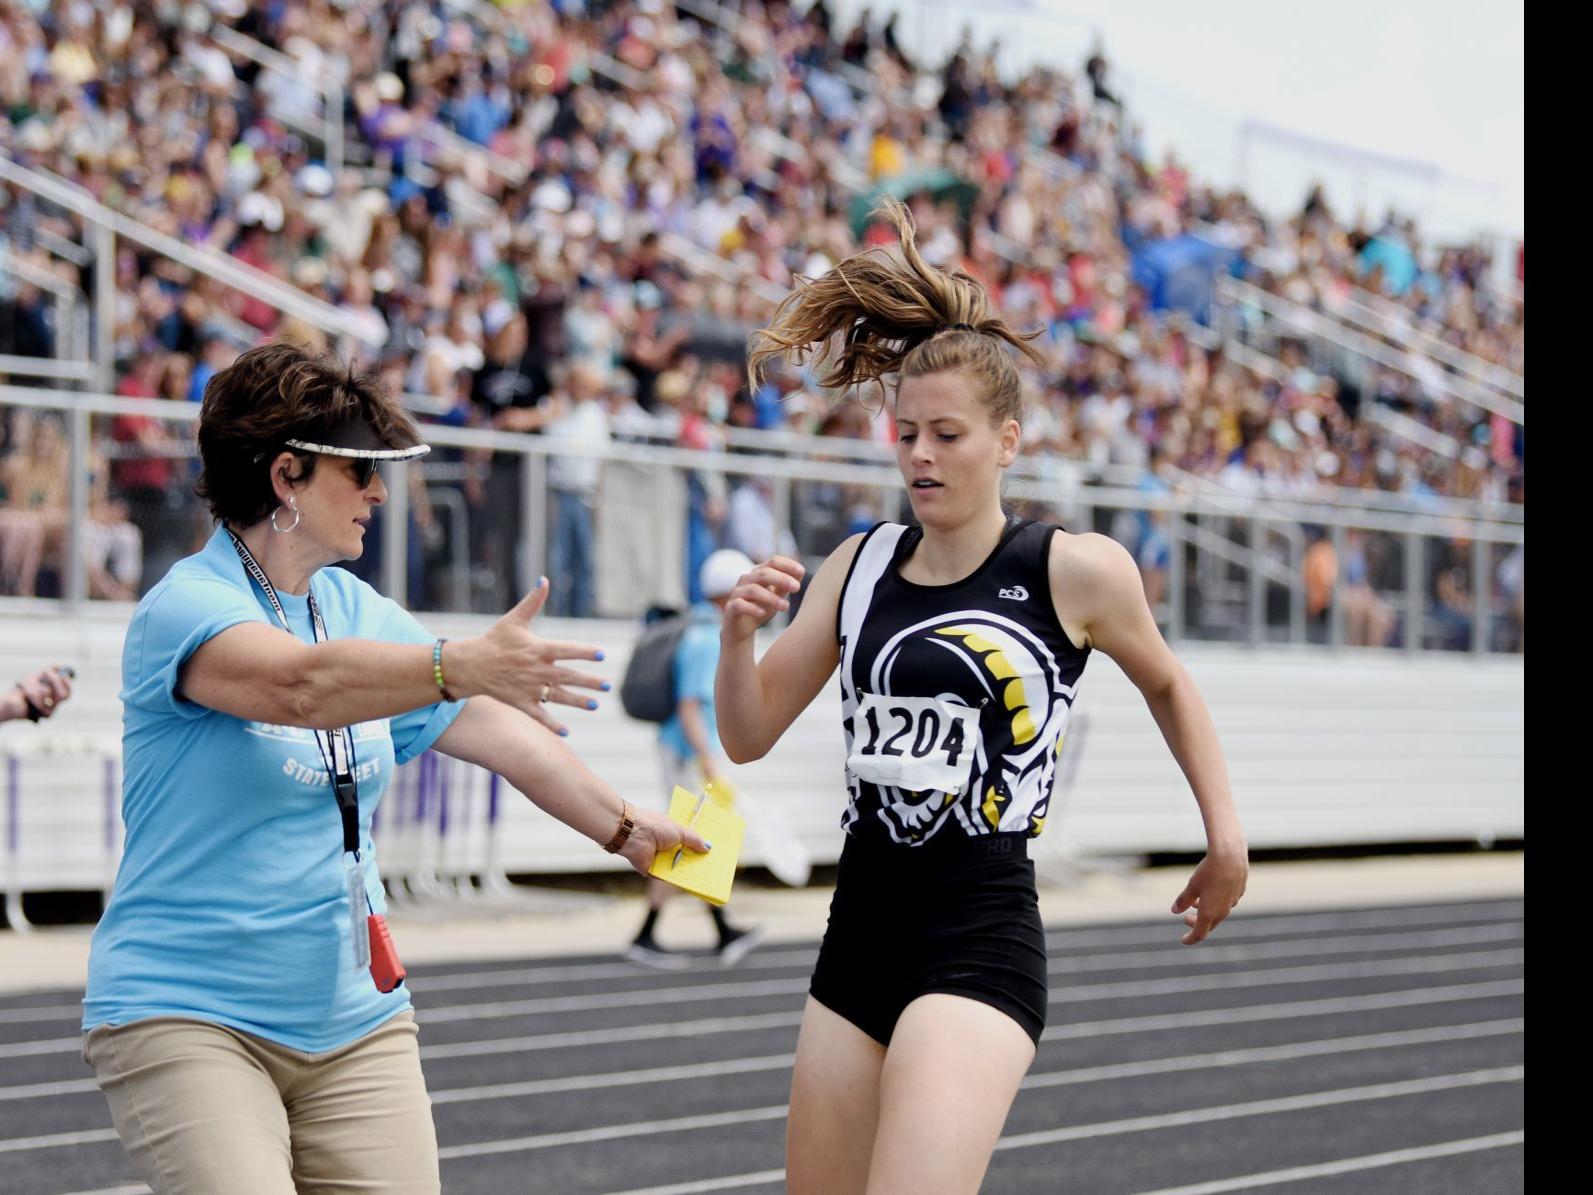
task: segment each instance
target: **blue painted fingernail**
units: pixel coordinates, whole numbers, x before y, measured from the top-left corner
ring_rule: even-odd
[[[537,589],[540,589],[548,584],[548,580],[544,575],[539,580]]]
[[[713,845],[711,841],[705,839],[705,850],[713,850]]]
[[[560,728],[557,732],[560,737],[567,737],[569,733],[568,728]]]
[[[612,683],[604,681],[601,685],[600,691],[605,692],[611,691],[612,687]]]
[[[603,661],[606,657],[606,653],[600,650],[599,649],[594,658],[598,661]]]
[[[598,703],[594,700],[589,699],[586,704],[586,708],[589,710],[596,710],[598,707]]]

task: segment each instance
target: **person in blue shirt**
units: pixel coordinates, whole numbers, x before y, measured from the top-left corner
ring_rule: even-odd
[[[335,562],[359,558],[372,512],[387,496],[375,464],[427,452],[406,412],[374,381],[288,344],[247,351],[208,385],[197,428],[202,470],[197,489],[219,524],[204,549],[174,565],[135,608],[123,652],[125,848],[111,899],[93,937],[84,1010],[85,1051],[124,1145],[152,1190],[280,1195],[307,1188],[439,1192],[437,1148],[408,993],[385,934],[383,889],[369,825],[397,766],[431,748],[497,772],[548,812],[646,873],[657,850],[707,845],[654,811],[637,812],[565,747],[553,704],[595,709],[588,691],[609,686],[568,662],[603,658],[594,647],[539,639],[530,627],[548,592],[546,579],[482,636],[446,642]]]
[[[714,688],[719,659],[722,612],[730,594],[741,576],[752,569],[752,561],[740,551],[722,548],[707,557],[697,576],[704,599],[691,607],[689,624],[677,647],[674,661],[675,711],[659,728],[659,746],[665,809],[676,785],[699,794],[705,785],[724,782],[726,767],[719,740],[714,704]],[[655,939],[656,922],[665,903],[677,889],[663,880],[649,878],[647,885],[648,912],[637,935],[625,952],[625,958],[662,969],[684,969],[690,965],[688,955],[661,947]],[[723,907],[705,904],[718,932],[717,957],[723,966],[733,966],[763,939],[762,927],[737,928],[726,919]]]

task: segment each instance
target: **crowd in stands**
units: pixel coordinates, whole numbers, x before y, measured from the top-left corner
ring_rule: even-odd
[[[912,62],[888,20],[840,26],[822,4],[746,3],[729,31],[665,0],[295,0],[0,0],[0,150],[179,240],[230,255],[338,308],[366,334],[339,342],[249,294],[121,240],[114,272],[119,393],[187,402],[242,348],[274,335],[338,348],[378,371],[435,420],[589,442],[639,438],[721,450],[729,428],[784,429],[858,440],[890,440],[889,420],[819,393],[799,369],[749,393],[742,372],[746,337],[787,287],[888,234],[866,218],[869,195],[886,189],[909,200],[927,259],[978,275],[1014,324],[1044,328],[1045,367],[1030,369],[1024,450],[1039,471],[1067,462],[1153,490],[1210,482],[1243,495],[1313,498],[1338,488],[1515,503],[1523,501],[1521,427],[1423,384],[1421,370],[1345,369],[1307,338],[1273,337],[1271,369],[1249,368],[1158,302],[1137,264],[1141,248],[1195,232],[1227,253],[1223,267],[1290,301],[1319,308],[1357,287],[1383,296],[1455,348],[1523,372],[1523,301],[1488,284],[1494,267],[1483,245],[1424,245],[1411,221],[1332,212],[1319,189],[1285,219],[1262,214],[1241,194],[1203,185],[1172,155],[1153,161],[1099,53],[1079,72],[1038,68],[1013,81],[966,41],[946,62]],[[191,464],[171,424],[127,415],[107,422],[96,444],[90,569],[95,592],[115,597],[145,587],[204,530],[181,484]],[[0,592],[30,593],[62,549],[61,431],[53,419],[9,408],[0,430]],[[452,479],[469,512],[471,568],[504,588],[475,596],[484,609],[508,595],[522,531],[517,467],[488,453],[451,452],[428,464],[434,478]],[[550,471],[549,575],[561,580],[551,611],[593,613],[595,463],[571,454]],[[759,555],[780,543],[766,488],[689,475],[682,575],[723,542]],[[0,183],[0,248],[87,291],[93,272],[53,247],[86,242],[80,220],[21,188]],[[59,334],[49,294],[0,270],[0,352],[49,357]],[[819,553],[872,512],[839,487],[812,487],[793,515],[797,549]],[[1163,583],[1165,536],[1148,515],[1112,527],[1140,554],[1151,587]],[[449,533],[416,486],[416,585]],[[323,78],[339,82],[346,136],[340,173],[327,167]],[[236,54],[223,26],[287,57],[291,74]],[[1519,603],[1519,566],[1488,580],[1498,604]],[[1370,415],[1381,407],[1417,422],[1426,434],[1400,437]],[[1375,612],[1355,620],[1367,643],[1395,634]]]

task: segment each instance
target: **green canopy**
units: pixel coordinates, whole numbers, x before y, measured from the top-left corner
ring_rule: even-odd
[[[927,192],[937,204],[948,198],[955,199],[964,215],[968,213],[979,193],[977,185],[944,167],[930,167],[907,170],[876,183],[855,198],[850,208],[850,221],[854,235],[861,237],[868,226],[868,214],[880,197],[887,195],[903,200],[916,193]]]

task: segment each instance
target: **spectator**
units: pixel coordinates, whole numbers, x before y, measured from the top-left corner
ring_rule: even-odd
[[[26,597],[36,596],[41,568],[47,564],[56,570],[57,594],[60,590],[59,568],[67,518],[68,446],[56,415],[14,420],[16,448],[0,465],[0,488],[4,489],[8,503],[5,520],[0,521],[0,531],[4,532],[4,555],[0,559],[0,570],[11,593]]]
[[[36,721],[52,716],[72,694],[71,669],[45,668],[17,682],[9,689],[0,694],[0,722],[25,718]]]
[[[689,624],[677,645],[672,670],[676,710],[660,727],[658,742],[665,810],[676,786],[701,794],[712,786],[725,784],[728,768],[718,736],[714,704],[715,678],[720,656],[720,626],[731,589],[754,567],[752,559],[727,548],[708,557],[697,586],[705,598],[689,611]],[[647,884],[648,910],[637,934],[625,952],[625,958],[660,969],[677,970],[689,967],[689,956],[660,946],[654,934],[661,910],[675,889],[664,881],[652,877]],[[738,928],[729,922],[722,907],[709,904],[708,909],[717,931],[716,953],[722,965],[733,966],[765,937],[761,927]]]
[[[110,488],[126,510],[142,538],[144,566],[139,592],[148,588],[189,546],[189,496],[173,484],[178,474],[178,460],[189,455],[188,446],[174,434],[172,423],[149,415],[117,415],[111,422],[111,438],[115,452],[110,469]],[[166,356],[151,348],[139,351],[129,372],[118,382],[117,393],[127,397],[151,399],[163,397],[160,387],[168,371]],[[186,384],[177,401],[186,402]]]
[[[548,459],[548,480],[553,496],[553,530],[550,542],[550,574],[554,578],[548,604],[550,615],[584,618],[594,612],[593,580],[596,561],[594,537],[594,505],[602,464],[599,458],[561,451]],[[548,425],[545,435],[562,446],[602,449],[610,442],[609,415],[604,395],[602,374],[585,362],[569,366],[566,383],[569,397],[562,414]]]
[[[1026,326],[1043,326],[1046,363],[1028,379],[1047,408],[1027,449],[1051,469],[1071,457],[1084,477],[1119,464],[1138,468],[1153,445],[1179,470],[1256,492],[1328,497],[1335,488],[1518,502],[1523,436],[1516,424],[1442,399],[1443,371],[1358,370],[1312,341],[1285,349],[1285,375],[1275,380],[1161,332],[1167,319],[1131,281],[1136,250],[1193,228],[1234,256],[1233,270],[1267,291],[1325,310],[1368,284],[1391,291],[1386,309],[1486,362],[1524,371],[1524,303],[1494,288],[1490,245],[1430,242],[1400,213],[1363,227],[1313,193],[1302,208],[1274,218],[1242,194],[1204,185],[1173,154],[1150,160],[1097,47],[1077,72],[1043,67],[1004,81],[970,40],[921,72],[902,52],[894,17],[882,30],[866,11],[852,24],[823,11],[748,10],[722,58],[668,7],[638,15],[631,5],[508,5],[440,18],[426,6],[373,0],[367,22],[346,22],[327,6],[249,4],[239,17],[209,16],[344,78],[350,99],[347,168],[339,176],[297,132],[305,93],[300,82],[227,59],[189,11],[137,4],[101,20],[0,0],[0,85],[11,121],[0,130],[0,147],[20,161],[45,166],[156,230],[233,255],[339,305],[408,369],[405,390],[452,399],[461,367],[479,376],[505,309],[525,311],[532,357],[544,367],[573,356],[635,376],[643,408],[664,408],[657,386],[685,353],[739,367],[747,329],[767,315],[767,287],[822,272],[854,249],[848,177],[922,169],[949,172],[975,194],[964,205],[915,197],[926,256],[974,271]],[[258,294],[239,292],[128,248],[116,258],[116,345],[126,359],[147,343],[196,356],[191,395],[226,361],[222,331],[240,347],[289,326]],[[84,240],[77,220],[12,187],[0,188],[0,236],[79,287],[85,279],[37,249],[42,235]],[[18,352],[49,353],[54,306],[26,285],[0,317]],[[1408,447],[1375,420],[1382,403],[1471,453]],[[694,560],[715,543],[721,505],[693,479]],[[490,146],[530,172],[521,182],[475,153],[440,149],[439,128]],[[594,81],[602,52],[633,66],[637,81]],[[872,85],[861,98],[835,72],[842,61],[864,66]],[[767,395],[753,397],[760,427],[775,413]],[[1052,148],[1019,162],[1012,145]],[[1265,350],[1270,325],[1243,333]]]

